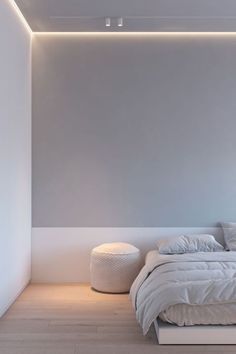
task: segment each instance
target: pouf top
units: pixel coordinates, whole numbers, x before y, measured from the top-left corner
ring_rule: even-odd
[[[124,254],[128,254],[135,253],[139,252],[139,249],[132,245],[127,243],[119,242],[115,242],[117,243],[105,243],[93,249],[93,252],[97,253],[101,253],[108,254],[106,253],[117,255]]]

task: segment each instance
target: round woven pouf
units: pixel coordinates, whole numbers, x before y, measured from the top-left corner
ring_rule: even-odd
[[[114,293],[122,293],[129,292],[130,288],[140,269],[140,253],[139,249],[127,243],[105,243],[93,249],[91,255],[90,271],[91,271],[91,287],[101,292]]]

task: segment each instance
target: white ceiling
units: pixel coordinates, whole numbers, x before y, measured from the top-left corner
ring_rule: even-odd
[[[25,17],[33,31],[65,32],[90,31],[178,31],[236,31],[236,0],[15,0],[15,1]],[[117,27],[117,17],[124,17],[124,27]],[[105,27],[105,17],[112,17],[111,27]]]

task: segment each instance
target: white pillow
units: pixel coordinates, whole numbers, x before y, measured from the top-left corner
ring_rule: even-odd
[[[236,251],[236,223],[223,223],[225,222],[221,223],[224,233],[224,237],[226,245],[228,250],[232,251]]]
[[[163,239],[158,242],[159,254],[181,254],[185,253],[206,252],[212,252],[223,251],[224,247],[215,240],[214,236],[206,234],[190,234],[186,235],[182,235],[178,237],[166,239]]]

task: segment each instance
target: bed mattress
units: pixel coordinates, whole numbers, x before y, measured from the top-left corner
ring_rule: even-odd
[[[236,303],[232,303],[228,304],[201,305],[178,304],[171,306],[166,310],[160,313],[159,317],[162,321],[178,325],[179,326],[205,325],[225,325],[236,324]]]

